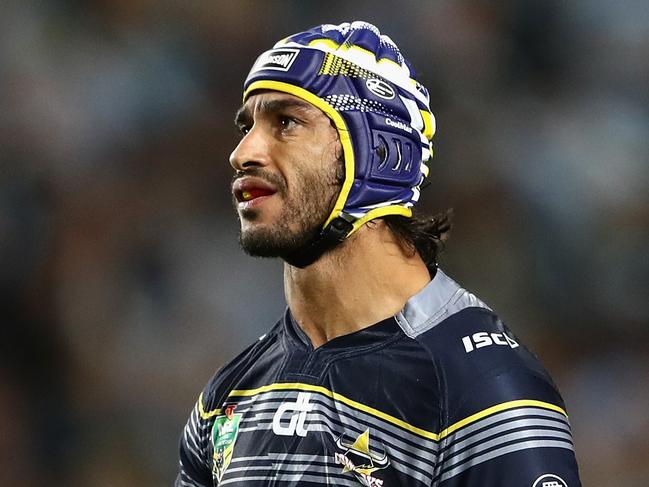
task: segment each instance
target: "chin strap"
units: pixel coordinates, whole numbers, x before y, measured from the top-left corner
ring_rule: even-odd
[[[344,241],[353,229],[353,223],[344,218],[352,218],[344,214],[331,221],[329,225],[324,229],[306,245],[302,248],[285,257],[284,260],[291,265],[300,268],[304,268],[318,260],[325,252]]]

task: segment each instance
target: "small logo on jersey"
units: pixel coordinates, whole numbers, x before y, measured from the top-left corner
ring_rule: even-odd
[[[467,354],[477,349],[493,345],[508,346],[513,349],[518,347],[519,345],[516,341],[505,333],[497,333],[479,332],[469,336],[465,336],[461,339]]]
[[[237,405],[230,405],[225,408],[225,414],[216,417],[212,430],[213,454],[213,476],[219,483],[231,462],[235,443],[237,438],[242,415],[233,413]]]
[[[393,88],[387,83],[379,79],[375,78],[370,78],[366,80],[366,85],[369,90],[373,93],[379,97],[389,100],[395,98],[395,92]]]
[[[551,474],[544,474],[537,479],[531,487],[568,487],[566,482],[558,476]]]
[[[378,470],[386,468],[390,463],[389,459],[382,445],[380,445],[381,452],[371,451],[369,429],[367,429],[352,441],[344,434],[336,440],[336,446],[344,453],[336,452],[335,457],[336,462],[343,465],[342,473],[352,472],[361,483],[367,487],[383,487],[383,480],[370,475]]]
[[[258,58],[250,72],[252,73],[264,69],[269,69],[283,71],[288,71],[299,54],[299,49],[283,48],[285,49],[276,49],[265,52]]]
[[[296,435],[301,437],[305,437],[308,431],[305,425],[307,414],[313,409],[314,405],[308,402],[312,393],[300,392],[295,402],[289,402],[281,404],[274,415],[272,425],[273,431],[276,435],[285,436],[291,436]]]

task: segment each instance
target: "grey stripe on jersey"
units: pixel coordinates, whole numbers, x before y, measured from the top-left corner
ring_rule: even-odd
[[[509,453],[532,448],[552,447],[573,450],[572,438],[566,417],[557,412],[535,407],[524,408],[504,411],[478,421],[447,436],[444,440],[444,445],[436,475],[440,481],[446,480],[476,465]]]
[[[566,448],[572,449],[571,435],[567,433],[554,430],[542,429],[528,429],[497,436],[487,441],[480,442],[469,448],[457,453],[449,460],[444,462],[445,467],[453,466],[463,462],[479,453],[507,444],[524,440],[537,439],[550,439],[567,442]]]
[[[426,484],[432,480],[438,445],[433,440],[428,440],[366,413],[350,407],[325,395],[315,392],[310,392],[314,397],[310,400],[314,407],[309,413],[305,425],[309,431],[328,432],[334,440],[341,436],[344,432],[361,434],[366,427],[371,427],[372,438],[380,442],[390,458],[394,468],[416,480]],[[259,394],[252,399],[238,403],[236,410],[244,414],[239,432],[242,436],[240,441],[244,439],[243,435],[272,429],[273,418],[278,406],[284,402],[295,398],[300,391],[272,391]],[[245,403],[249,407],[245,409],[239,407]]]
[[[199,398],[183,431],[183,446],[187,453],[197,465],[202,465],[209,470],[209,454],[210,442],[209,440],[211,432],[210,428],[212,424],[211,421],[202,418],[200,412],[200,404],[201,398]],[[180,473],[176,482],[176,486],[189,487],[201,487],[188,474],[182,462],[180,464]]]
[[[176,481],[175,487],[203,487],[202,485],[198,484],[194,481],[183,471],[182,470],[182,465],[181,467],[181,471]]]
[[[234,458],[231,464],[246,462],[244,467],[232,466],[227,470],[220,486],[243,481],[312,482],[328,485],[347,485],[351,487],[357,487],[359,482],[342,473],[342,466],[327,457],[319,455],[289,454],[283,453],[270,453],[266,456]]]
[[[340,418],[345,426],[359,425],[373,428],[373,436],[377,435],[387,441],[402,445],[410,453],[418,454],[425,458],[435,454],[439,448],[437,442],[425,438],[377,417],[346,405],[327,396],[314,391],[308,391],[316,397],[311,401],[318,406],[313,409],[332,419]],[[243,423],[253,421],[257,419],[262,420],[269,418],[276,410],[278,405],[290,399],[294,399],[297,394],[305,391],[291,390],[263,392],[248,400],[238,402],[237,411],[251,413],[255,413],[254,417],[244,417]],[[249,409],[242,409],[241,405],[250,405]],[[231,396],[230,400],[236,399]]]
[[[462,288],[454,281],[443,273],[439,268],[432,281],[417,294],[409,299],[403,309],[394,318],[407,336],[414,338],[436,326],[449,317],[468,307],[478,307],[490,309],[487,305],[471,293]]]
[[[391,463],[395,469],[416,480],[428,484],[432,479],[432,471],[434,462],[424,462],[404,455],[395,449],[393,445],[383,445],[389,456]],[[307,424],[309,432],[321,432],[328,433],[334,440],[338,437],[345,431],[349,432],[362,433],[362,430],[351,427],[337,430],[327,421],[309,420]],[[272,429],[272,422],[259,425],[253,427],[239,430],[242,440],[244,432],[251,433],[255,431],[262,431]]]
[[[211,424],[206,422],[201,416],[197,404],[192,412],[189,421],[184,430],[183,434],[188,448],[202,458],[206,455],[209,435],[210,435],[210,429]]]
[[[494,450],[472,458],[452,469],[444,472],[440,478],[441,482],[449,479],[474,466],[500,456],[510,453],[527,449],[552,447],[553,448],[561,448],[573,450],[572,444],[561,441],[543,440],[535,440],[533,441],[528,441],[507,446]]]
[[[327,432],[331,434],[334,439],[340,437],[344,432],[360,434],[364,432],[364,430],[353,425],[351,422],[343,421],[344,428],[337,422],[335,422],[325,415],[321,415],[314,419],[312,418],[305,423],[309,431]],[[396,439],[394,439],[385,447],[391,458],[396,458],[405,463],[424,469],[425,471],[429,469],[433,461],[426,462],[417,460],[412,457],[420,454],[411,447]],[[240,433],[268,430],[272,429],[272,414],[268,421],[258,423],[254,426],[239,429]],[[376,430],[372,430],[374,439],[381,438],[381,435],[376,434]],[[310,415],[313,416],[313,410]]]
[[[370,421],[361,422],[350,414],[339,409],[335,411],[326,404],[317,399],[311,402],[315,407],[311,410],[309,418],[305,424],[309,425],[317,423],[326,424],[333,432],[343,427],[348,431],[350,430],[358,434],[363,432],[362,426],[372,426],[373,437],[383,439],[398,450],[402,451],[407,454],[409,458],[413,455],[423,458],[429,458],[435,455],[438,445],[432,442],[428,448],[421,444],[417,445],[413,442],[404,441],[405,432],[396,428],[387,428],[389,432],[384,431],[380,426]],[[242,419],[242,424],[257,423],[253,426],[240,427],[239,432],[246,432],[271,428],[276,404],[281,404],[281,401],[268,401],[251,408],[250,412],[255,411],[255,416]],[[421,443],[428,441],[420,438]],[[267,409],[270,412],[261,412]],[[239,410],[243,413],[248,410]],[[314,417],[314,413],[320,413]],[[342,434],[341,430],[338,435]]]
[[[275,473],[275,474],[264,476],[245,476],[226,479],[219,483],[219,486],[245,481],[274,482],[304,482],[323,483],[326,485],[343,485],[351,487],[358,487],[360,482],[337,476],[334,478],[327,476],[320,476],[304,474],[293,474]]]
[[[500,439],[510,434],[517,434],[510,431],[518,428],[527,433],[533,431],[543,436],[551,436],[556,435],[571,440],[570,431],[568,427],[564,425],[557,430],[557,423],[543,420],[537,420],[529,419],[527,420],[519,420],[487,430],[463,440],[454,443],[451,448],[444,452],[445,457],[454,455],[464,449],[477,443],[484,445],[489,437],[496,436]],[[548,434],[542,435],[543,431]],[[541,427],[542,429],[536,428]]]
[[[535,425],[544,424],[540,421],[547,419],[555,422],[558,427],[569,430],[569,424],[566,416],[556,411],[535,407],[522,407],[520,408],[507,410],[488,416],[457,431],[447,436],[446,445],[451,443],[482,429],[497,423],[502,423],[506,421],[512,421],[523,417],[534,416]]]

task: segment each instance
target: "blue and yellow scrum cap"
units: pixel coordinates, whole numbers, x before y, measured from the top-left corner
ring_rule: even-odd
[[[435,131],[435,119],[431,112],[428,92],[415,78],[414,71],[391,39],[368,22],[356,21],[339,25],[325,24],[283,39],[257,59],[244,84],[244,103],[253,91],[264,89],[289,93],[311,103],[322,110],[333,122],[339,134],[344,156],[345,176],[341,191],[319,237],[303,252],[289,263],[303,267],[314,261],[327,249],[348,237],[367,221],[388,215],[412,216],[411,208],[419,199],[421,185],[429,170],[426,164],[432,155],[431,140]]]

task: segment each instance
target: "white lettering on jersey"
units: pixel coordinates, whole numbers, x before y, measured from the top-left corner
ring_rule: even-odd
[[[307,436],[307,428],[305,428],[305,424],[307,413],[313,409],[313,405],[308,402],[312,393],[300,392],[295,402],[289,402],[281,404],[274,415],[272,425],[274,434],[282,436],[290,436],[297,435],[303,437]],[[282,417],[288,412],[292,412],[288,425],[282,425]]]
[[[519,344],[505,333],[499,333],[477,332],[470,336],[466,336],[462,337],[462,341],[467,354],[477,349],[493,345],[509,346],[513,349],[519,346]]]

